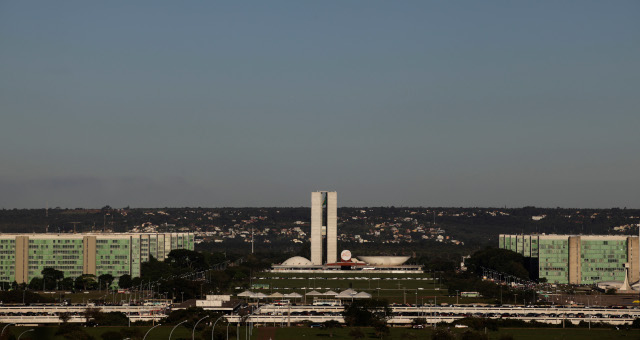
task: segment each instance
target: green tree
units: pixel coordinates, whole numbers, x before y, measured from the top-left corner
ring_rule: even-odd
[[[329,329],[330,337],[333,337],[333,328],[337,328],[342,326],[341,325],[338,321],[334,320],[328,320],[323,323],[324,329],[325,327],[328,331]]]
[[[138,277],[136,277],[131,280],[131,287],[137,287],[141,285],[143,281],[142,278]]]
[[[530,279],[529,272],[526,267],[526,261],[523,255],[517,253],[509,250],[489,247],[485,248],[485,249],[475,252],[467,262],[468,265],[477,273],[482,273],[482,268],[480,267],[488,268],[524,279]]]
[[[100,317],[101,311],[100,313],[100,308],[95,308],[87,307],[82,313],[85,318],[86,323],[93,322]]]
[[[376,336],[377,336],[382,339],[384,336],[389,334],[390,332],[389,328],[387,324],[386,320],[379,319],[375,321],[374,320],[373,326]]]
[[[119,312],[110,312],[106,313],[98,312],[99,313],[94,313],[93,318],[95,322],[101,326],[126,326],[129,322],[128,318],[125,313]]]
[[[72,318],[72,314],[69,312],[61,312],[58,314],[60,321],[65,324]]]
[[[118,280],[118,285],[120,288],[127,289],[132,287],[132,279],[131,275],[128,274],[124,274],[120,276]]]
[[[386,321],[387,316],[392,315],[387,301],[372,299],[370,300],[357,300],[353,302],[347,307],[343,313],[345,319],[345,323],[350,326],[373,326],[376,321],[382,320]]]
[[[208,268],[204,255],[199,252],[189,250],[185,249],[175,249],[170,252],[167,256],[165,262],[170,264],[173,268],[185,268],[190,271],[197,270],[203,270]]]
[[[103,274],[99,276],[98,279],[100,286],[99,288],[100,290],[103,285],[105,288],[105,289],[109,289],[114,280],[114,277],[110,274]]]
[[[70,290],[74,289],[75,282],[73,278],[71,277],[66,277],[62,279],[59,284],[59,289],[66,290]]]
[[[93,290],[97,288],[98,284],[96,280],[96,276],[92,274],[84,274],[76,278],[75,283],[75,288],[85,290]]]
[[[455,336],[454,335],[450,330],[443,328],[437,327],[433,332],[431,338],[433,340],[455,340]]]
[[[58,287],[57,283],[64,278],[64,274],[62,271],[54,269],[55,268],[46,268],[41,271],[45,285],[46,289],[50,289],[50,290],[58,288]]]
[[[29,289],[34,290],[43,290],[43,279],[38,277],[34,277],[30,282],[28,286]]]

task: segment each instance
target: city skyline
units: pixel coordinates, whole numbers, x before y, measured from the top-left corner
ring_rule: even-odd
[[[546,0],[533,3],[489,2],[370,2],[302,3],[286,1],[237,3],[111,2],[105,3],[28,1],[1,3],[0,8],[0,98],[2,104],[0,134],[0,209],[59,207],[245,207],[308,206],[308,192],[327,187],[341,193],[340,206],[509,207],[640,208],[639,113],[640,97],[636,94],[640,77],[640,5],[637,1],[561,3]]]

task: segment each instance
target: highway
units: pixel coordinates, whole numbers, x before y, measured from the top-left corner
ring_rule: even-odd
[[[67,306],[51,305],[10,306],[0,306],[0,323],[33,324],[62,323],[59,317],[60,313],[69,313],[70,315],[68,322],[78,323],[85,322],[84,312],[89,308],[99,308],[101,312],[105,313],[112,312],[121,312],[126,314],[132,322],[139,321],[161,320],[166,317],[165,312],[166,306],[147,306],[95,305],[71,305]]]
[[[387,318],[390,325],[404,325],[412,323],[415,318],[425,319],[428,324],[444,322],[449,323],[468,317],[477,317],[495,319],[510,319],[540,322],[559,325],[568,320],[573,323],[586,322],[602,322],[614,325],[621,325],[633,322],[634,318],[640,318],[640,308],[601,308],[569,307],[467,306],[391,306],[391,315]],[[168,306],[119,306],[109,305],[105,306],[83,305],[63,306],[41,305],[31,306],[0,306],[0,323],[31,324],[61,323],[59,313],[69,313],[71,317],[68,322],[87,322],[84,313],[88,308],[100,308],[100,312],[122,312],[129,316],[132,322],[142,320],[146,321],[163,319],[169,311]],[[246,320],[237,315],[230,315],[226,318],[233,323],[244,321],[268,324],[282,324],[302,322],[307,320],[317,323],[334,320],[344,324],[343,306],[329,306],[295,305],[287,306],[269,304],[258,307]]]
[[[513,319],[527,321],[534,321],[559,325],[568,320],[573,323],[586,322],[602,322],[614,325],[621,325],[632,322],[636,318],[640,318],[640,309],[598,308],[542,307],[517,307],[443,306],[391,306],[392,315],[388,319],[388,323],[400,325],[409,324],[416,318],[424,318],[428,324],[444,322],[449,323],[467,317],[478,317],[494,319]],[[334,320],[344,324],[344,319],[341,314],[343,306],[286,306],[264,305],[255,311],[247,321],[257,323],[293,323],[308,320],[319,323],[330,320]],[[241,318],[235,314],[229,317],[230,322],[238,322]]]

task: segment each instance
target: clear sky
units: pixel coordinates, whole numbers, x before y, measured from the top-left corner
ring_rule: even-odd
[[[312,190],[337,190],[340,206],[451,206],[640,207],[640,1],[156,1],[0,1],[0,208],[65,207],[265,206],[308,206]]]

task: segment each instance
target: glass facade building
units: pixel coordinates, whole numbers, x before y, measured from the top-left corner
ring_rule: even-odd
[[[640,276],[639,269],[639,245],[637,236],[608,235],[512,235],[500,234],[499,239],[499,248],[510,250],[537,261],[537,269],[539,278],[545,278],[549,283],[593,284],[605,281],[625,281],[625,264],[629,264],[629,282],[637,282]]]
[[[66,277],[75,277],[85,274],[92,274],[98,276],[104,274],[110,274],[117,278],[125,273],[135,277],[140,276],[140,265],[154,257],[162,262],[172,249],[183,249],[194,250],[195,236],[191,233],[86,233],[84,234],[0,234],[0,281],[9,282],[27,283],[35,277],[41,277],[42,270],[46,268],[52,268],[62,271]]]

